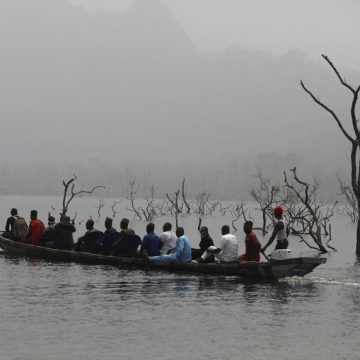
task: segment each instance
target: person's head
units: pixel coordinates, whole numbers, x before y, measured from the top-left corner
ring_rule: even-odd
[[[106,217],[104,224],[104,225],[106,229],[110,229],[112,228],[112,224],[113,222],[112,218]]]
[[[226,235],[230,233],[230,229],[228,225],[223,225],[221,229],[221,233],[222,235]]]
[[[149,233],[153,233],[155,228],[155,227],[154,223],[149,223],[146,228],[146,232]]]
[[[94,221],[92,219],[88,219],[86,222],[86,229],[88,230],[92,230],[94,227]]]
[[[48,217],[48,225],[51,226],[55,224],[55,217],[50,215]]]
[[[208,228],[204,226],[202,228],[201,226],[200,233],[201,237],[203,238],[207,236],[208,236]]]
[[[166,222],[163,226],[163,230],[164,232],[169,231],[171,231],[172,227],[172,226],[171,224],[167,222],[167,224]]]
[[[184,234],[184,228],[182,227],[178,227],[176,230],[176,236],[179,237],[183,236]]]
[[[37,218],[37,210],[31,210],[30,214],[30,218],[33,220],[36,220]]]
[[[248,234],[252,231],[253,223],[252,221],[246,221],[243,226],[243,229],[246,234]]]
[[[70,223],[70,217],[69,216],[65,216],[62,218],[62,222],[68,224]]]
[[[10,212],[12,216],[16,216],[18,213],[17,209],[16,208],[12,208]]]
[[[283,208],[280,206],[278,206],[273,209],[273,210],[275,218],[280,219],[282,218],[283,212]]]
[[[123,218],[120,223],[120,229],[124,230],[128,228],[129,222],[130,221],[126,218]]]

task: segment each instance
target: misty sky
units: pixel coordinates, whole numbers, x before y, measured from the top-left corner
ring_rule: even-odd
[[[360,83],[359,28],[357,17],[359,6],[356,1],[319,1],[167,0],[0,0],[0,42],[3,46],[0,61],[0,119],[4,134],[0,143],[0,193],[51,193],[58,188],[59,179],[77,174],[91,184],[100,182],[116,190],[132,176],[170,189],[184,176],[199,190],[211,188],[223,197],[237,196],[240,192],[247,193],[259,166],[270,176],[282,177],[284,169],[297,166],[311,178],[335,179],[340,170],[348,171],[349,146],[334,121],[306,95],[300,85],[301,79],[342,118],[345,128],[352,128],[349,119],[351,97],[321,57],[322,52],[329,55],[344,76],[355,86]]]
[[[332,57],[337,63],[360,71],[360,49],[358,45],[360,33],[360,1],[355,0],[213,0],[164,0],[200,50],[205,51],[217,51],[236,46],[266,50],[280,55],[290,49],[299,49],[307,54],[310,59],[320,61],[320,54],[324,53]],[[134,0],[68,0],[73,4],[80,4],[92,12],[101,9],[123,11],[132,4]],[[143,0],[150,3],[152,0]]]

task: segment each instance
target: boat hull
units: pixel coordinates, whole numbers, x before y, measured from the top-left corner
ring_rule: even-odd
[[[41,259],[49,261],[73,262],[78,263],[100,265],[110,265],[143,269],[155,269],[168,271],[216,275],[235,276],[244,278],[265,279],[274,279],[283,278],[289,276],[303,276],[310,272],[319,265],[327,261],[325,258],[316,258],[310,257],[271,261],[272,262],[251,262],[242,264],[238,263],[211,264],[171,262],[151,262],[145,261],[139,258],[129,258],[110,256],[106,256],[95,254],[81,252],[53,249],[26,244],[7,239],[0,236],[0,246],[7,255]]]

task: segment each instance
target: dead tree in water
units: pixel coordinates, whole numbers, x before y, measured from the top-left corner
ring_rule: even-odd
[[[140,213],[140,208],[136,208],[135,205],[135,196],[139,188],[139,184],[138,183],[137,185],[135,180],[131,180],[130,182],[129,180],[129,197],[126,199],[130,201],[131,207],[126,210],[132,211],[134,214],[134,219],[138,218],[138,220],[142,221],[142,217]]]
[[[77,180],[77,176],[74,175],[71,179],[67,181],[63,181],[64,190],[62,204],[62,210],[60,214],[60,219],[63,219],[66,215],[68,211],[69,206],[71,202],[74,198],[83,194],[92,194],[95,190],[100,188],[105,189],[105,187],[103,186],[94,186],[92,189],[88,190],[83,190],[75,191],[75,181]],[[70,194],[67,193],[70,191]]]
[[[322,242],[322,231],[324,220],[321,211],[321,205],[316,204],[316,199],[315,195],[319,184],[316,180],[312,187],[307,183],[299,179],[297,175],[296,168],[289,170],[292,172],[295,183],[289,183],[286,172],[284,172],[284,176],[285,186],[293,193],[303,206],[302,208],[298,208],[296,212],[294,211],[295,207],[290,207],[287,209],[290,214],[292,223],[295,222],[303,228],[300,230],[293,228],[293,233],[301,237],[302,239],[309,247],[314,248],[306,242],[302,235],[309,235],[317,245],[316,249],[320,250],[321,252],[326,253],[327,251]],[[327,222],[332,215],[328,214],[325,219]],[[291,208],[293,212],[291,213]]]
[[[351,128],[352,128],[351,132],[345,128],[342,121],[332,109],[326,105],[306,87],[301,80],[301,85],[305,92],[311,97],[314,102],[328,112],[335,121],[341,132],[351,145],[351,184],[355,197],[356,197],[358,213],[360,213],[360,163],[359,159],[360,143],[360,135],[359,122],[357,118],[356,110],[359,92],[360,92],[360,85],[356,87],[349,85],[343,77],[342,77],[337,69],[327,56],[322,55],[323,59],[326,61],[333,71],[338,79],[341,85],[351,92],[352,98],[350,110]],[[360,217],[357,220],[356,252],[357,256],[360,256]]]
[[[187,210],[187,212],[185,213],[190,214],[191,212],[191,208],[189,204],[186,199],[185,190],[185,178],[183,178],[182,185],[182,195],[183,203],[184,203]]]
[[[262,216],[262,227],[261,229],[263,236],[267,233],[267,218],[273,219],[272,212],[273,205],[276,203],[281,203],[282,200],[276,197],[280,190],[279,186],[272,186],[269,180],[264,177],[260,169],[258,167],[257,173],[254,177],[258,180],[259,184],[258,186],[251,189],[250,193],[253,198],[257,203],[259,205]]]
[[[340,188],[341,193],[345,198],[345,206],[342,210],[342,212],[344,212],[350,217],[352,222],[354,222],[358,221],[359,217],[359,209],[357,205],[357,200],[353,190],[351,186],[347,184],[338,176],[338,180]]]

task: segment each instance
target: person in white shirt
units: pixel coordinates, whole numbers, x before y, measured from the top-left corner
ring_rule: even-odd
[[[221,229],[222,237],[218,246],[217,247],[213,246],[208,247],[206,251],[202,255],[199,259],[195,260],[197,262],[204,262],[210,255],[214,255],[216,259],[217,259],[221,262],[230,262],[237,261],[238,255],[238,239],[232,234],[230,234],[230,229],[228,225],[224,225]]]
[[[163,233],[161,233],[159,237],[160,237],[161,246],[160,251],[161,254],[167,254],[176,248],[177,241],[177,237],[175,233],[171,231],[172,227],[173,226],[169,223],[165,223],[163,226]]]

